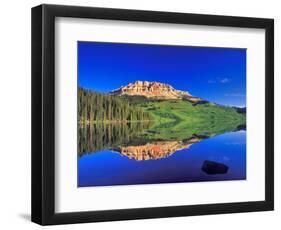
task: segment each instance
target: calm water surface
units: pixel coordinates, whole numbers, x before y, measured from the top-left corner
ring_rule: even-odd
[[[169,142],[145,143],[140,146],[132,146],[120,148],[102,150],[87,154],[78,157],[78,187],[94,186],[121,185],[163,183],[190,182],[232,180],[242,180],[246,179],[246,131],[237,131],[222,134],[205,139],[195,138],[186,143],[178,142]]]

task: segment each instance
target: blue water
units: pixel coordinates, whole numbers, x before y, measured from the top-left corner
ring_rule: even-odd
[[[211,181],[238,180],[246,180],[246,131],[237,131],[223,134],[203,140],[203,141],[193,144],[190,148],[177,151],[169,157],[155,160],[137,161],[121,155],[110,150],[105,150],[80,157],[78,161],[78,187],[95,186],[120,185],[142,184],[163,183],[188,182]],[[219,174],[209,174],[202,170],[202,166],[206,160],[228,166],[228,172]]]

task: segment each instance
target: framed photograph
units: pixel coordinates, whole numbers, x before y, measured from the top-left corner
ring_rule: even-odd
[[[269,19],[115,9],[50,5],[40,5],[32,9],[32,221],[42,225],[169,217],[274,210],[274,203],[274,42],[274,20]]]

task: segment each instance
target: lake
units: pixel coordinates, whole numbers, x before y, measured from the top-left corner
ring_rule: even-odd
[[[97,129],[90,131],[84,128],[79,130],[79,137],[84,139],[79,141],[78,152],[78,187],[120,185],[146,184],[165,183],[188,182],[214,181],[237,180],[246,180],[246,130],[235,130],[219,134],[215,134],[207,137],[202,135],[193,135],[185,140],[147,140],[140,135],[147,126],[143,124],[138,127],[129,127],[125,126],[121,129],[111,128],[105,125],[102,131],[99,127],[97,134]]]

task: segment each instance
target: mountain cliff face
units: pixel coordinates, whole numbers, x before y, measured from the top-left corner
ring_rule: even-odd
[[[201,99],[193,96],[189,93],[184,91],[174,89],[171,85],[166,84],[158,82],[138,81],[137,81],[133,83],[129,83],[128,85],[120,87],[120,88],[112,91],[109,93],[116,95],[142,96],[143,96],[147,98],[167,100],[178,99],[185,99],[192,102],[199,102],[203,100]]]

